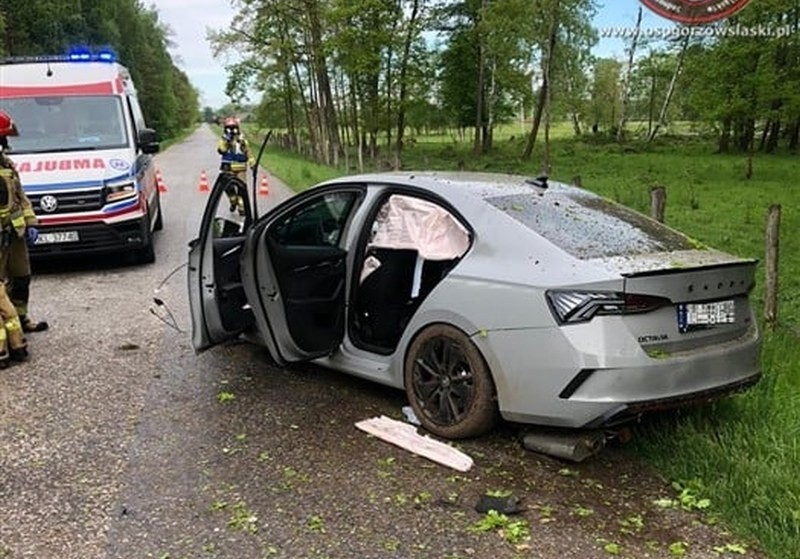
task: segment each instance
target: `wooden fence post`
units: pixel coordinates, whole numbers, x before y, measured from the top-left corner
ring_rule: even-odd
[[[572,183],[575,186],[581,188],[582,186],[582,179],[581,175],[578,175],[573,178]]]
[[[781,205],[770,205],[766,235],[766,263],[765,261],[766,276],[764,318],[768,328],[774,329],[777,323],[778,309],[778,281],[779,259],[779,237],[781,210]]]
[[[664,222],[666,199],[666,188],[662,186],[655,186],[651,188],[651,217],[656,220],[662,223]]]

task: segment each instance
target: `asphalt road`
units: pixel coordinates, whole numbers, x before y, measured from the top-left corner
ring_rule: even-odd
[[[195,237],[206,196],[197,189],[202,169],[213,183],[218,163],[212,131],[203,126],[187,140],[156,157],[168,190],[162,197],[166,228],[156,236],[157,263],[140,267],[112,258],[39,266],[33,283],[31,315],[50,321],[50,331],[30,335],[31,361],[0,372],[0,559],[287,558],[532,558],[676,557],[683,546],[687,558],[720,557],[712,548],[737,540],[693,514],[653,504],[658,497],[674,497],[671,489],[622,448],[611,448],[590,463],[576,466],[524,451],[511,425],[490,436],[460,445],[477,463],[467,475],[449,470],[366,435],[352,426],[356,421],[382,414],[400,419],[403,394],[309,365],[283,369],[274,367],[265,352],[246,343],[232,343],[195,356],[190,343],[184,267],[160,284],[186,261],[187,242]],[[480,496],[488,491],[508,491],[520,498],[525,511],[509,517],[506,529],[474,530],[484,516],[473,509]],[[175,317],[181,332],[167,326],[150,313],[155,291]],[[272,177],[270,195],[259,202],[265,207],[290,194]],[[531,538],[514,540],[526,522]]]

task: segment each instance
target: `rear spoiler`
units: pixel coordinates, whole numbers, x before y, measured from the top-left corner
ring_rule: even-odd
[[[668,269],[663,268],[637,272],[621,273],[622,277],[627,278],[638,278],[654,276],[661,276],[684,273],[689,270],[693,271],[704,271],[729,268],[735,268],[745,266],[757,267],[759,259],[740,259],[738,260],[712,264],[688,265],[683,265],[677,260],[674,266]]]

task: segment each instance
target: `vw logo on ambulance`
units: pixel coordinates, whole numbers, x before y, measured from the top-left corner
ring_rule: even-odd
[[[50,195],[46,195],[41,198],[39,202],[39,206],[42,211],[47,213],[51,213],[55,212],[58,206],[58,202],[55,196]]]
[[[646,7],[661,16],[676,22],[688,25],[701,25],[716,22],[734,15],[746,6],[750,0],[640,0]]]

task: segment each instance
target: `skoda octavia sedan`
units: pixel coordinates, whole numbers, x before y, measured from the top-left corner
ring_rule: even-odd
[[[388,173],[347,177],[325,182],[290,199],[258,218],[244,184],[233,178],[220,180],[210,195],[197,239],[190,243],[188,279],[195,350],[200,351],[241,334],[267,348],[277,364],[307,361],[404,390],[423,427],[437,435],[452,439],[484,435],[498,420],[570,428],[598,428],[622,423],[649,411],[700,402],[746,388],[759,380],[760,337],[749,298],[757,262],[713,250],[649,218],[585,190],[543,179],[487,174]],[[232,211],[226,195],[236,188],[245,197],[245,207]]]

